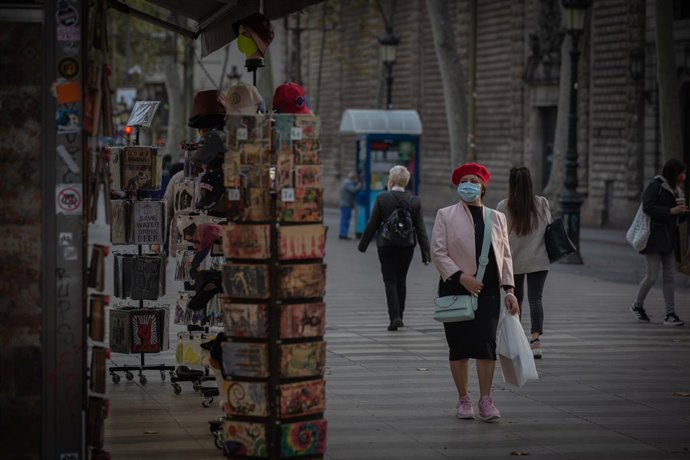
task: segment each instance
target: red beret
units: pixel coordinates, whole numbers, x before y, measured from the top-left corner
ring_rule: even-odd
[[[453,185],[458,185],[462,177],[472,174],[477,176],[486,185],[487,185],[491,176],[487,168],[480,164],[474,163],[467,163],[460,166],[453,171],[451,180]]]

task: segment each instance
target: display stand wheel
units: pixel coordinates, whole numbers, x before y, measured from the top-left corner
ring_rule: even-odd
[[[134,376],[131,372],[127,371],[125,375],[127,380],[129,381],[133,380]]]
[[[147,379],[145,375],[141,374],[139,377],[139,381],[141,385],[146,385],[147,383]]]
[[[192,385],[194,391],[199,391],[200,385],[198,381],[194,381]]]
[[[202,402],[202,406],[205,408],[209,408],[214,400],[213,397],[206,397]]]
[[[176,395],[178,395],[181,393],[181,389],[182,390],[180,385],[176,383],[174,383],[173,386],[173,390]]]
[[[116,384],[120,382],[121,378],[118,374],[113,373],[112,375],[111,373],[112,382]]]
[[[223,442],[222,433],[220,432],[215,432],[214,435],[214,443],[217,449],[223,450]]]

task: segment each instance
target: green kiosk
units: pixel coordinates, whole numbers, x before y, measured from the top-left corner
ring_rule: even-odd
[[[349,109],[344,111],[341,119],[340,130],[341,134],[356,134],[356,172],[363,182],[363,189],[357,193],[357,217],[355,231],[358,238],[363,232],[377,195],[387,188],[389,170],[396,165],[405,165],[412,175],[407,189],[417,196],[419,188],[419,139],[422,132],[421,120],[416,110],[383,110]]]

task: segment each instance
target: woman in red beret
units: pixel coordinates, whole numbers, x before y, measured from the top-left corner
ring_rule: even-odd
[[[474,321],[444,322],[445,335],[449,348],[449,357],[451,373],[458,392],[457,417],[461,419],[471,419],[475,417],[471,399],[468,394],[469,358],[475,358],[479,385],[478,418],[488,423],[500,419],[500,413],[494,404],[490,394],[494,374],[496,355],[496,336],[501,304],[500,287],[506,290],[505,304],[510,314],[518,314],[519,308],[514,293],[513,273],[506,218],[502,213],[486,208],[486,212],[492,214],[490,246],[482,279],[476,279],[484,234],[484,216],[485,208],[482,201],[491,174],[483,165],[467,162],[454,170],[451,179],[461,200],[454,205],[439,210],[434,224],[431,241],[432,260],[440,273],[438,296],[461,295],[472,295],[479,299]]]

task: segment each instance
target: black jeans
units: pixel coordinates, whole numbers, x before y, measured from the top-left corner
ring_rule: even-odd
[[[543,324],[543,314],[542,295],[544,286],[548,271],[539,271],[537,272],[527,273],[527,295],[529,303],[531,326],[531,333],[537,333],[542,334]],[[522,314],[522,309],[524,293],[524,282],[525,274],[514,274],[515,290],[515,294],[520,306],[520,317]]]
[[[384,282],[390,321],[403,317],[405,305],[406,291],[406,277],[414,252],[415,246],[407,247],[387,246],[377,248]]]

